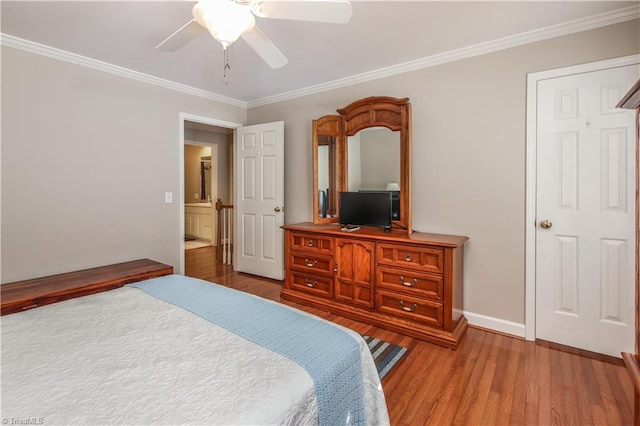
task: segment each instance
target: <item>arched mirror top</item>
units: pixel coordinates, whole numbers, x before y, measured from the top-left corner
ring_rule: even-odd
[[[335,136],[337,137],[340,136],[340,117],[338,116],[331,115],[322,117],[314,121],[314,130],[317,134]]]
[[[354,102],[347,106],[336,111],[344,118],[345,136],[353,136],[360,130],[371,127],[386,127],[393,131],[400,131],[407,128],[409,121],[410,106],[408,98],[378,97],[369,97]]]

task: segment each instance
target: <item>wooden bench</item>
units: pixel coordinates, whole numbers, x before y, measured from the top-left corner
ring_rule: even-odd
[[[0,316],[19,312],[33,308],[74,298],[114,289],[130,283],[166,275],[173,274],[173,267],[147,259],[141,259],[132,261],[55,275],[5,284],[0,286]]]

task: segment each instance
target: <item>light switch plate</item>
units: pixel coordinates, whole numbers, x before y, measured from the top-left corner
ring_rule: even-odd
[[[172,192],[165,192],[165,203],[172,203],[173,201],[173,196]]]

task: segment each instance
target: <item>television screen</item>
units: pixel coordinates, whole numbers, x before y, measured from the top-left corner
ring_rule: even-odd
[[[340,224],[349,225],[360,225],[377,226],[389,228],[391,226],[392,214],[392,196],[391,192],[340,192],[339,218]]]

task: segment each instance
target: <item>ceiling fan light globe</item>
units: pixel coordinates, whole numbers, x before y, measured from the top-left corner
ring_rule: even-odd
[[[226,48],[237,40],[241,34],[255,26],[255,19],[249,8],[246,7],[229,0],[202,0],[195,5],[193,9],[193,15],[197,22],[208,30],[212,36]]]

